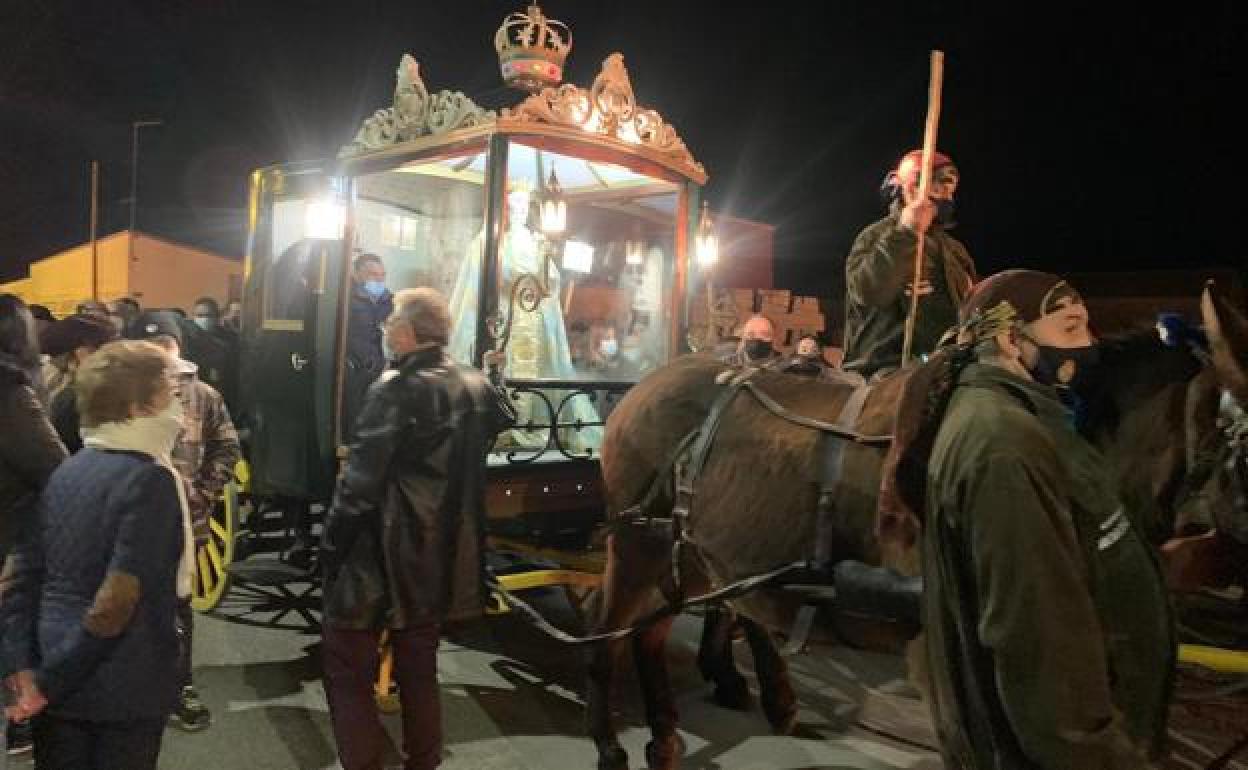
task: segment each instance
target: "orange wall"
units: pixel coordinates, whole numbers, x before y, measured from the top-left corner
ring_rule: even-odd
[[[224,304],[229,297],[231,275],[241,280],[243,265],[242,260],[232,260],[213,253],[140,233],[135,242],[135,260],[130,269],[129,293],[144,307],[180,307],[190,312],[196,299],[202,296],[209,296]]]
[[[228,299],[231,280],[241,281],[243,262],[139,232],[134,243],[134,261],[129,263],[129,233],[124,231],[101,239],[97,243],[98,297],[104,301],[131,295],[145,307],[180,307],[191,311],[194,300],[201,296],[211,296],[222,302]],[[87,243],[39,260],[31,265],[29,278],[0,285],[0,292],[14,292],[28,303],[45,305],[58,317],[72,313],[79,302],[92,296],[91,245]]]

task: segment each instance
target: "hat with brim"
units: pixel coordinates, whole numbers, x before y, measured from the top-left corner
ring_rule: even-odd
[[[65,354],[83,347],[95,349],[118,338],[117,331],[109,321],[85,314],[75,314],[51,323],[42,330],[39,339],[41,351],[45,354],[53,357]]]

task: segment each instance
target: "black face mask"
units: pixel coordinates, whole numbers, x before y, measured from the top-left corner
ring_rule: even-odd
[[[1067,387],[1076,392],[1089,381],[1091,374],[1100,362],[1100,351],[1097,345],[1073,348],[1064,348],[1036,345],[1038,355],[1035,364],[1029,370],[1033,378],[1042,384]]]
[[[756,339],[745,340],[744,351],[749,359],[756,360],[760,360],[770,357],[772,353],[772,345],[771,341]]]
[[[951,199],[931,199],[936,208],[935,222],[944,227],[950,227],[954,225],[955,207],[955,202]]]

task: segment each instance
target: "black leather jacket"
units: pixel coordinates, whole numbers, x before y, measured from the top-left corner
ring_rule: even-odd
[[[325,572],[324,621],[335,627],[352,629],[401,628],[424,623],[463,619],[481,614],[485,599],[483,556],[485,528],[485,456],[495,435],[515,422],[515,413],[503,389],[493,387],[479,370],[455,365],[439,348],[406,355],[370,387],[347,462],[326,521],[321,554]]]
[[[10,356],[0,353],[0,566],[13,538],[33,512],[34,501],[50,475],[66,456],[66,451],[49,422],[37,394],[31,373]],[[3,594],[3,578],[0,576],[0,599]]]

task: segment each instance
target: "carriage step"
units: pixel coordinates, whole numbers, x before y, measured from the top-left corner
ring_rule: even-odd
[[[315,573],[310,570],[302,569],[274,559],[255,559],[245,562],[229,564],[227,570],[232,578],[240,582],[272,586],[303,582],[312,582],[315,578]]]

